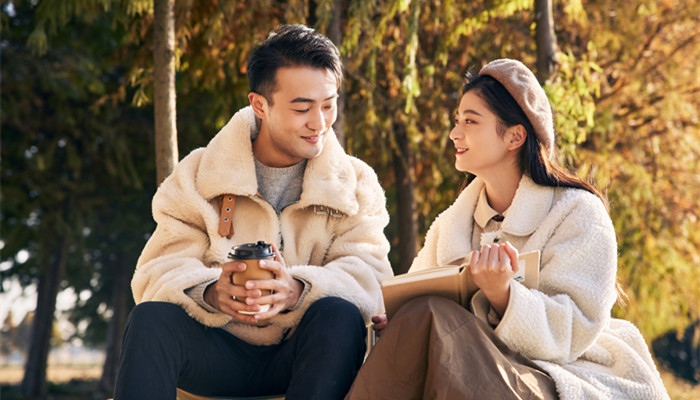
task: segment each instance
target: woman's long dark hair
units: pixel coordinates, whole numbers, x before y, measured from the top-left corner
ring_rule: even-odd
[[[478,95],[483,99],[491,111],[496,114],[504,128],[520,125],[524,127],[527,133],[526,139],[520,154],[519,162],[522,171],[529,175],[535,183],[545,186],[556,187],[566,187],[583,189],[597,196],[608,210],[608,202],[599,190],[594,186],[571,173],[550,159],[548,155],[548,149],[542,146],[529,119],[513,97],[502,84],[492,77],[487,75],[479,75],[467,73],[466,82],[462,89],[463,95],[472,90],[476,90]],[[498,129],[498,134],[504,134],[506,129]]]

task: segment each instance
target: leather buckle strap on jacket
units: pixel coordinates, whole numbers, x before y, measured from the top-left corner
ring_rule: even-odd
[[[313,212],[320,215],[324,214],[328,214],[330,216],[334,218],[340,218],[344,215],[343,214],[342,212],[329,207],[318,205],[313,205]]]
[[[234,235],[233,216],[236,200],[236,196],[232,194],[225,194],[220,197],[220,216],[218,232],[221,236],[229,239]],[[327,214],[334,218],[342,218],[343,213],[327,206],[313,205],[313,212],[316,214]]]
[[[220,219],[219,223],[218,232],[221,236],[229,239],[233,236],[234,232],[233,221],[233,214],[236,200],[236,196],[232,194],[225,194],[221,196],[221,202]]]

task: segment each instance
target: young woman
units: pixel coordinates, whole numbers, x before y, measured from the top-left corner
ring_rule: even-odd
[[[384,315],[372,318],[382,335],[356,379],[347,399],[509,399],[513,398],[570,399],[663,399],[669,398],[643,338],[633,324],[609,316],[616,299],[617,245],[605,198],[592,186],[567,172],[553,161],[554,137],[551,106],[532,72],[519,61],[504,59],[491,62],[475,76],[468,76],[450,137],[456,149],[456,168],[476,176],[449,208],[436,218],[426,236],[425,244],[414,261],[410,271],[470,261],[470,273],[480,290],[475,294],[468,309],[441,297],[419,297],[405,304],[388,324]],[[541,251],[541,262],[538,289],[529,289],[511,278],[518,269],[518,252]]]

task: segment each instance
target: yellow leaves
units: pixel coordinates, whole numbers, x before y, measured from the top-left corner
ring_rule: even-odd
[[[127,0],[127,14],[133,16],[146,15],[153,16],[153,0]]]
[[[149,103],[150,103],[150,99],[148,95],[146,94],[146,90],[144,85],[141,85],[137,87],[137,88],[132,100],[132,104],[133,104],[137,107],[141,107]]]
[[[563,10],[568,22],[573,23],[575,22],[579,24],[583,27],[588,27],[588,19],[584,9],[582,5],[581,0],[568,0],[565,5]]]
[[[595,98],[600,94],[600,84],[597,76],[601,71],[594,61],[588,61],[585,57],[579,60],[572,54],[559,53],[557,57],[558,61],[558,70],[547,84],[545,88],[553,108],[555,120],[555,130],[562,154],[566,157],[571,157],[575,152],[575,147],[587,140],[589,132],[594,124],[594,116],[596,111]]]

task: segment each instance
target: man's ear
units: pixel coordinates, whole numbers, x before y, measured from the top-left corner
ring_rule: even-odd
[[[248,96],[251,106],[257,117],[261,119],[265,121],[268,108],[269,108],[267,100],[264,96],[258,93],[250,92]]]
[[[519,124],[508,128],[508,134],[507,132],[508,141],[507,146],[508,150],[516,150],[522,146],[525,142],[527,136],[527,132],[523,125]]]

